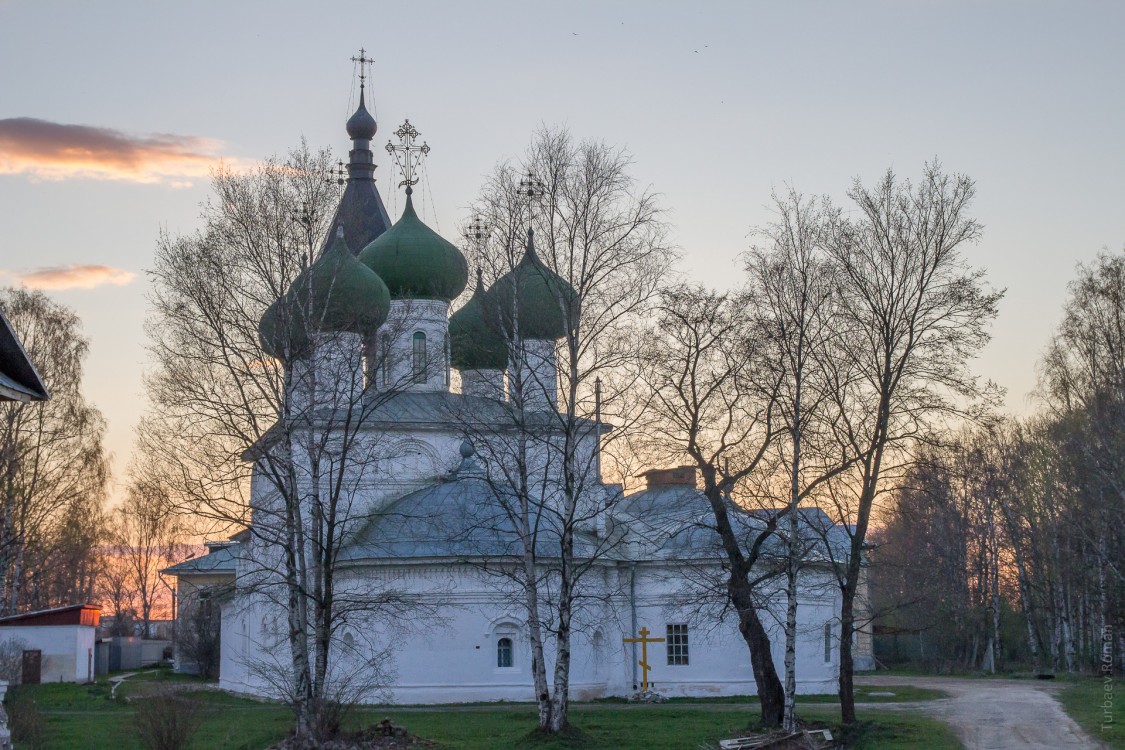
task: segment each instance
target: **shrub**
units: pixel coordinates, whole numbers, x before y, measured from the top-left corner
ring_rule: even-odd
[[[183,694],[170,689],[161,689],[142,696],[137,696],[132,702],[135,708],[134,720],[141,743],[147,750],[186,750],[202,722],[202,709],[199,702]]]
[[[0,641],[0,680],[5,680],[11,685],[21,684],[22,676],[22,665],[23,653],[27,646],[25,642],[15,637]]]
[[[16,747],[29,750],[38,750],[46,747],[46,722],[44,716],[36,704],[30,697],[14,691],[9,693],[8,710],[9,728],[12,740]]]

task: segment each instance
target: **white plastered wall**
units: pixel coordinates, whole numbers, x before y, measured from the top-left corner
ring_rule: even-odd
[[[337,663],[363,676],[362,660],[385,648],[391,659],[383,665],[393,682],[381,685],[371,672],[366,701],[429,704],[496,700],[525,701],[534,699],[530,642],[518,593],[498,591],[498,579],[472,566],[434,563],[357,569],[354,575],[384,578],[411,593],[423,594],[441,605],[413,623],[390,628],[376,621],[351,623],[342,633],[353,632],[353,643]],[[650,680],[661,695],[699,697],[756,694],[748,651],[733,617],[709,620],[698,606],[683,606],[679,564],[650,564],[637,571],[636,597],[636,627],[647,627],[651,637],[665,637],[667,624],[689,624],[689,664],[669,666],[664,643],[649,645]],[[633,694],[633,646],[622,641],[632,634],[632,603],[622,577],[613,569],[604,576],[595,569],[586,585],[597,588],[599,604],[577,613],[572,641],[571,697],[574,701]],[[802,586],[797,657],[798,693],[827,694],[835,692],[839,658],[835,644],[825,662],[822,633],[825,622],[835,623],[836,603],[823,587],[829,577],[813,572]],[[259,603],[247,611],[247,631],[237,622],[224,626],[224,640],[223,688],[269,695],[273,688],[246,672],[243,665],[226,666],[229,657],[266,665],[288,653],[278,631],[267,627],[271,616],[284,625],[282,608]],[[762,613],[771,637],[774,664],[782,677],[784,637],[775,617]],[[497,642],[504,637],[513,639],[513,666],[497,666]],[[554,668],[554,643],[545,644],[548,675]],[[772,609],[783,612],[783,601],[777,600]],[[640,668],[635,673],[639,690]]]
[[[367,351],[368,376],[377,390],[389,390],[397,392],[435,392],[449,390],[450,382],[448,328],[449,303],[439,300],[392,300],[387,320],[368,344]],[[416,361],[415,334],[424,335],[425,349],[420,361]]]
[[[25,626],[0,626],[0,641],[16,640],[23,642],[25,650],[41,650],[41,682],[86,682],[93,679],[93,652],[96,634],[95,628],[87,625],[29,625]]]

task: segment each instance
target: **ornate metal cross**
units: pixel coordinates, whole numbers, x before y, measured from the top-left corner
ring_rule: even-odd
[[[483,268],[479,265],[484,255],[483,250],[491,232],[491,227],[483,221],[481,216],[477,214],[469,225],[465,229],[462,234],[465,239],[472,247],[475,252],[474,261],[478,264],[476,268],[477,286],[482,288],[483,282]]]
[[[400,139],[398,145],[388,142],[385,150],[391,154],[404,179],[397,186],[407,188],[407,194],[412,193],[412,188],[418,181],[415,177],[415,171],[430,151],[430,147],[424,142],[419,147],[415,142],[420,133],[407,119],[393,134]]]
[[[299,263],[302,271],[311,266],[313,251],[313,227],[318,218],[314,209],[308,201],[301,201],[299,208],[294,208],[290,213],[290,217],[293,222],[300,225],[304,231],[308,252],[308,257],[302,252]]]
[[[307,229],[310,228],[316,219],[314,212],[308,201],[301,201],[299,208],[294,208],[290,214],[292,220],[296,223],[300,224]]]
[[[533,207],[542,201],[547,192],[546,185],[529,171],[526,176],[518,184],[516,194],[518,203],[526,203],[528,214],[528,225],[531,226],[533,215]]]
[[[368,65],[373,65],[374,60],[365,56],[365,49],[361,47],[360,53],[359,57],[351,57],[351,61],[359,64],[361,88],[362,89],[364,85],[366,76],[366,69]]]
[[[336,167],[328,169],[326,182],[330,184],[334,182],[340,185],[344,184],[348,175],[348,171],[344,162],[339,160]]]
[[[649,684],[648,677],[648,673],[651,667],[647,662],[647,643],[661,643],[665,642],[665,638],[648,638],[650,632],[646,627],[642,627],[638,633],[640,637],[632,638],[624,638],[622,642],[629,643],[640,643],[642,647],[642,658],[638,663],[642,667],[643,673],[643,677],[642,688],[643,692],[647,692]]]
[[[479,248],[486,242],[491,231],[491,227],[483,221],[481,216],[477,214],[472,222],[468,225],[463,233],[465,239]]]

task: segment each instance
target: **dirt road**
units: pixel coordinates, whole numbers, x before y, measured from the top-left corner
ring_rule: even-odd
[[[879,704],[879,709],[902,707],[921,711],[951,725],[968,750],[1076,750],[1099,749],[1104,746],[1093,739],[1068,717],[1053,694],[1059,688],[1050,682],[1017,680],[926,677],[863,676],[856,679],[858,685],[912,685],[945,691],[950,698],[906,704]]]

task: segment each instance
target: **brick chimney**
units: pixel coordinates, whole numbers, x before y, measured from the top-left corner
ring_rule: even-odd
[[[697,473],[695,466],[681,466],[667,469],[652,469],[642,473],[647,482],[647,487],[651,489],[664,486],[677,486],[681,485],[695,487],[697,483],[696,477]]]

